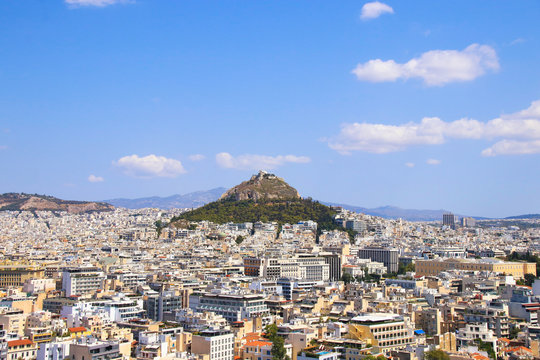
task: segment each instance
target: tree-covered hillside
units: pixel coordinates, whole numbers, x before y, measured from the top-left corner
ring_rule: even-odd
[[[281,224],[288,223],[296,223],[300,221],[311,220],[317,221],[319,224],[328,223],[333,223],[333,217],[336,213],[329,207],[309,199],[269,200],[260,200],[257,202],[250,200],[237,201],[233,199],[224,199],[224,200],[213,202],[201,207],[185,213],[173,219],[172,222],[180,219],[184,219],[192,221],[200,221],[205,220],[217,223],[221,223],[234,222],[234,223],[263,221],[261,222],[275,221]]]

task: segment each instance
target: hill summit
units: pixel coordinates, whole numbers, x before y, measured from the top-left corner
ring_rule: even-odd
[[[93,212],[110,211],[114,210],[114,206],[101,202],[73,201],[63,200],[50,196],[34,194],[16,193],[6,193],[0,195],[0,211],[5,211],[9,210],[14,211],[66,211],[70,213],[82,213]]]
[[[226,191],[220,198],[220,200],[229,199],[233,199],[237,201],[250,200],[257,202],[265,200],[301,199],[297,190],[289,185],[281,178],[261,170],[258,174],[254,175],[248,180]]]

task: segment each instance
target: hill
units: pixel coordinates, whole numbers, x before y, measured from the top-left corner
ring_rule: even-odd
[[[157,197],[159,196],[132,199],[120,198],[108,200],[104,200],[104,202],[109,203],[117,207],[122,207],[130,209],[153,208],[167,209],[176,208],[192,208],[199,207],[213,201],[217,200],[227,189],[220,187],[210,190],[193,192],[182,195],[174,195],[166,197]]]
[[[298,191],[285,182],[283,179],[261,170],[258,174],[254,175],[248,180],[230,189],[223,194],[220,199],[222,200],[232,198],[237,201],[246,200],[252,200],[256,202],[260,200],[291,199],[299,199],[300,197]]]
[[[329,207],[311,199],[304,199],[300,198],[297,191],[276,175],[260,172],[249,180],[229,190],[218,200],[191,211],[186,212],[172,219],[170,225],[174,226],[185,224],[185,220],[192,221],[201,221],[205,220],[217,223],[223,223],[232,222],[236,223],[261,221],[265,222],[274,221],[280,224],[288,223],[292,224],[307,220],[312,220],[318,222],[318,231],[324,230],[343,229],[334,223],[333,218],[336,212]]]
[[[524,214],[526,215],[522,215],[506,217],[505,219],[512,220],[530,219],[540,219],[540,214]]]
[[[0,195],[0,211],[25,211],[66,211],[70,213],[80,213],[93,212],[110,211],[114,210],[114,206],[106,203],[100,202],[72,201],[59,199],[51,196],[34,194],[16,193],[7,193]]]

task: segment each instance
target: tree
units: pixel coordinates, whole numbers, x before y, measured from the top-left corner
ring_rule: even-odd
[[[449,360],[450,358],[448,354],[441,350],[433,350],[426,352],[424,355],[424,359],[427,360]]]
[[[166,225],[161,221],[163,220],[156,220],[154,224],[156,228],[157,236],[157,238],[159,238],[161,234],[162,230]]]
[[[284,346],[284,339],[278,336],[277,336],[273,339],[272,343],[273,343],[271,351],[272,357],[273,360],[289,360],[289,358],[286,353],[286,350]]]
[[[278,328],[276,324],[274,322],[273,324],[267,325],[265,328],[265,337],[272,341],[277,335]]]
[[[525,285],[530,286],[533,284],[536,278],[533,274],[528,273],[524,275]]]
[[[487,352],[490,358],[495,359],[496,359],[495,353],[493,349],[493,347],[491,343],[485,342],[480,339],[475,339],[475,341],[478,345],[478,349]]]
[[[342,281],[346,284],[348,284],[355,280],[354,279],[354,278],[350,273],[346,272],[342,274],[341,280]]]
[[[286,350],[284,346],[284,339],[277,335],[278,328],[276,324],[271,324],[266,326],[265,331],[265,335],[272,343],[272,350],[271,348],[272,359],[277,360],[290,360],[286,354]]]
[[[235,241],[238,245],[242,243],[244,241],[244,237],[240,235],[238,235],[235,240]]]

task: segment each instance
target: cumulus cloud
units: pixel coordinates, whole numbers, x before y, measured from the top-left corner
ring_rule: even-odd
[[[226,152],[216,154],[216,162],[220,167],[225,168],[244,170],[272,170],[288,163],[309,163],[311,159],[305,156],[285,155],[271,156],[263,155],[247,154],[236,156],[236,157]]]
[[[193,154],[189,156],[189,160],[193,161],[195,162],[204,160],[206,157],[204,155],[200,154]]]
[[[360,18],[363,20],[367,20],[377,18],[382,15],[386,13],[393,14],[394,12],[393,8],[386,4],[382,3],[378,1],[373,1],[375,2],[370,2],[363,5],[361,12]]]
[[[485,156],[510,155],[517,155],[536,154],[540,153],[540,140],[527,141],[507,140],[501,140],[490,147],[482,151],[482,155]]]
[[[463,50],[434,50],[423,53],[420,57],[414,58],[403,64],[398,63],[393,60],[386,60],[376,59],[358,64],[352,72],[359,80],[373,82],[391,82],[400,79],[421,78],[427,86],[441,86],[453,82],[461,82],[473,80],[489,71],[497,71],[500,67],[495,49],[487,45],[472,44]]]
[[[428,159],[427,161],[426,159],[426,164],[431,165],[438,165],[442,162],[440,160],[436,159]]]
[[[406,166],[410,168],[412,168],[416,165],[414,163],[410,162],[406,162],[405,165]]]
[[[88,176],[88,181],[93,183],[102,182],[104,181],[104,178],[100,176],[97,176],[92,174]]]
[[[116,4],[128,3],[132,1],[130,0],[65,0],[65,3],[71,7],[81,7],[90,6],[99,7],[103,7]]]
[[[158,156],[153,154],[142,157],[135,155],[125,156],[112,163],[122,170],[126,175],[143,178],[164,177],[173,178],[186,172],[182,164],[179,160],[163,157],[165,156]]]
[[[527,109],[511,114],[504,115],[486,122],[465,118],[450,122],[446,122],[436,117],[424,118],[418,123],[412,122],[399,125],[393,125],[366,123],[347,123],[342,125],[340,133],[335,137],[328,139],[329,147],[343,154],[349,154],[354,151],[361,151],[375,153],[386,153],[400,151],[416,145],[435,145],[442,144],[450,139],[499,140],[491,147],[482,152],[483,156],[511,155],[540,153],[540,100],[532,102]]]

